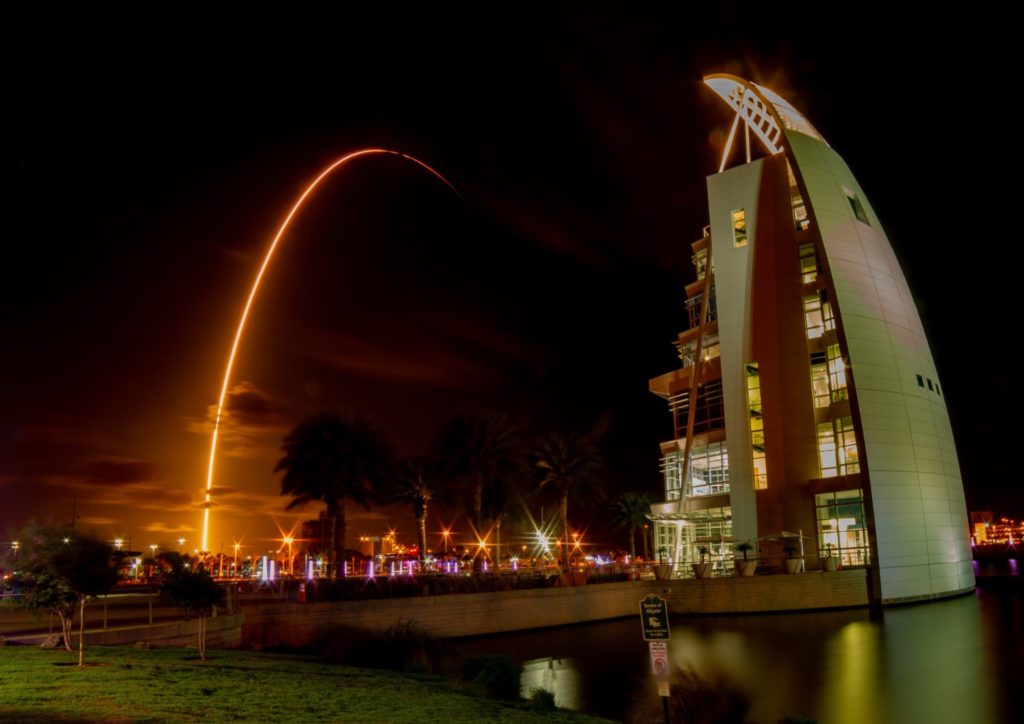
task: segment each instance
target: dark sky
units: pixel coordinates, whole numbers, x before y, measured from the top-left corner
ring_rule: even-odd
[[[851,166],[887,229],[923,313],[957,436],[970,507],[1024,515],[1016,464],[1012,347],[1019,262],[1009,185],[998,183],[1016,134],[1007,113],[1011,43],[984,16],[930,17],[927,28],[868,12],[834,19],[806,10],[733,6],[698,14],[680,4],[456,4],[426,8],[389,4],[378,11],[205,9],[66,11],[10,7],[4,11],[3,257],[0,291],[0,531],[29,517],[69,519],[75,495],[83,524],[103,535],[162,543],[182,535],[196,543],[208,442],[207,408],[215,402],[230,336],[258,261],[293,197],[333,158],[364,146],[393,147],[430,163],[458,187],[465,203],[415,165],[386,156],[357,161],[326,185],[292,229],[262,291],[234,374],[233,420],[222,448],[212,546],[240,539],[253,546],[292,524],[272,471],[281,437],[297,420],[318,409],[356,410],[374,420],[404,453],[425,450],[442,422],[458,410],[488,408],[506,412],[531,431],[599,431],[615,490],[660,490],[657,443],[672,430],[665,404],[646,391],[647,379],[676,366],[671,340],[685,324],[683,285],[692,278],[688,246],[707,222],[705,176],[713,172],[730,115],[699,81],[706,73],[728,71],[765,83],[800,108]],[[387,509],[351,519],[353,533],[411,530],[405,515]],[[601,524],[594,510],[577,516]]]

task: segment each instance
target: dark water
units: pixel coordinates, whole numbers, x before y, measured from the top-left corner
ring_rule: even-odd
[[[675,666],[692,670],[705,680],[722,681],[744,692],[751,702],[749,721],[773,723],[785,717],[806,718],[832,724],[875,722],[1024,722],[1024,593],[980,590],[976,594],[940,602],[886,609],[880,622],[871,621],[865,610],[748,616],[673,617],[669,654]],[[559,705],[616,719],[657,699],[649,675],[648,655],[638,618],[536,632],[485,637],[458,642],[457,648],[465,654],[505,653],[524,663],[523,692],[537,686],[554,690]]]

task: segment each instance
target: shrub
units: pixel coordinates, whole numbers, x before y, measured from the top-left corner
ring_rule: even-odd
[[[529,700],[531,709],[540,712],[550,712],[556,709],[554,693],[545,689],[539,688],[533,688],[530,692]]]
[[[502,655],[483,655],[467,658],[464,663],[464,677],[480,689],[483,694],[489,697],[504,700],[515,701],[520,699],[521,665],[515,663],[510,656]]]
[[[435,674],[442,673],[448,668],[451,652],[446,641],[433,635],[424,627],[414,621],[404,621],[382,630],[370,630],[347,627],[333,627],[319,637],[315,649],[320,656],[326,660],[353,666]]]

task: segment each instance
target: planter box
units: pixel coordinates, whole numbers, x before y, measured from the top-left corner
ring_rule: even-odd
[[[709,578],[711,573],[711,563],[693,563],[692,566],[694,574],[696,578]]]
[[[655,578],[657,580],[668,580],[671,576],[672,566],[667,564],[658,564],[653,567]]]
[[[833,572],[838,571],[838,558],[834,556],[829,557],[822,557],[820,560],[822,571]]]
[[[757,567],[757,560],[751,561],[736,560],[734,563],[737,574],[744,577],[749,577],[754,575]]]
[[[793,558],[788,558],[784,561],[787,574],[795,574],[800,572],[801,564],[803,559]]]

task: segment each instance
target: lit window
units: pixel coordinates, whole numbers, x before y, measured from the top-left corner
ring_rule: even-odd
[[[831,422],[819,423],[817,430],[820,470],[822,478],[835,477],[837,474],[837,465],[834,433]]]
[[[827,348],[827,359],[831,397],[831,402],[839,402],[847,399],[847,382],[845,372],[845,365],[841,355],[839,345],[837,344],[830,344]]]
[[[859,472],[859,457],[855,434],[851,417],[847,416],[818,424],[818,436],[819,459],[822,478],[851,474]]]
[[[810,283],[815,281],[817,277],[817,259],[815,249],[813,244],[802,244],[799,248],[799,256],[800,274],[804,283]]]
[[[824,324],[821,301],[818,294],[808,296],[804,297],[804,308],[807,339],[813,339],[820,338],[824,333]]]
[[[859,198],[856,192],[850,189],[844,187],[844,191],[855,217],[864,224],[870,225],[869,221],[862,203]]]
[[[859,488],[815,495],[815,500],[819,554],[838,557],[843,566],[867,565],[869,561],[869,546],[862,492]]]
[[[814,400],[814,406],[817,408],[825,408],[829,406],[830,402],[830,395],[826,355],[820,352],[811,354],[811,376],[812,392]]]
[[[691,460],[688,469],[688,496],[697,496],[712,495],[730,492],[728,454],[724,443],[715,443],[704,447],[696,447],[691,450]]]
[[[763,417],[758,364],[754,362],[746,365],[747,394],[750,424],[754,485],[754,489],[767,489],[767,472]]]
[[[747,222],[744,208],[732,212],[731,216],[734,235],[734,246],[738,248],[746,246],[748,241]]]

